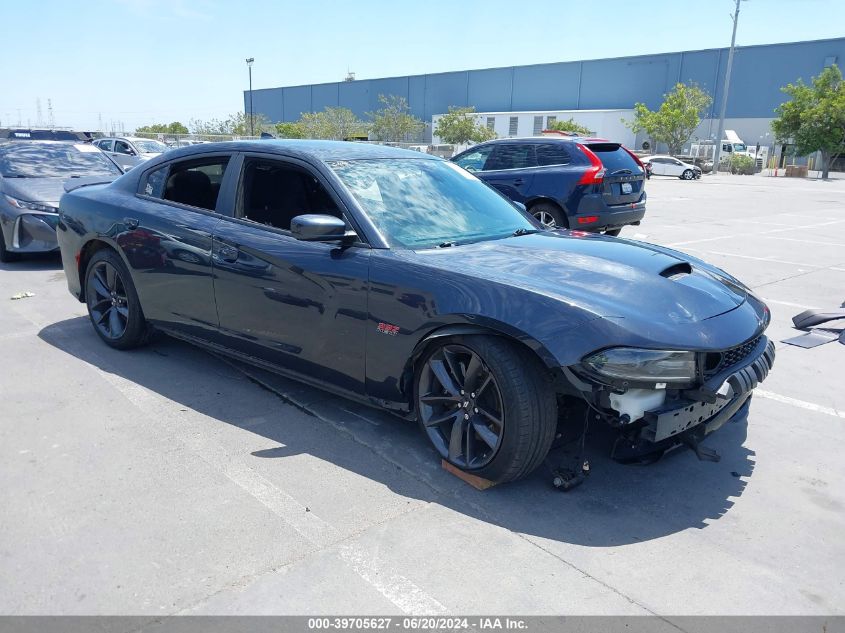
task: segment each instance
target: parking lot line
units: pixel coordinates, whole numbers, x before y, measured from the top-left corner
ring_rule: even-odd
[[[762,389],[758,388],[754,390],[754,395],[815,412],[843,419],[845,419],[845,412],[840,412],[834,408],[821,405],[782,395]]]
[[[815,264],[801,263],[777,259],[773,257],[763,257],[746,255],[717,251],[712,251],[692,248],[687,250],[694,252],[715,255],[740,258],[744,259],[788,265],[799,267],[803,267],[820,270],[825,269],[831,268],[827,266],[822,266]]]
[[[777,300],[769,298],[764,297],[763,300],[767,303],[772,303],[786,306],[790,307],[799,308],[803,310],[816,310],[820,309],[819,307],[806,305],[785,301]]]

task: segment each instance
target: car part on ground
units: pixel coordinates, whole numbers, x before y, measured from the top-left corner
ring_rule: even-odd
[[[644,186],[646,171],[639,157],[619,144],[596,138],[586,138],[575,135],[500,139],[476,145],[451,159],[455,163],[473,173],[513,201],[524,204],[539,221],[549,228],[559,227],[597,232],[616,233],[625,225],[639,224],[645,214],[646,196]]]
[[[647,460],[681,444],[707,456],[700,439],[746,412],[751,393],[772,367],[775,349],[763,334],[771,318],[767,307],[737,279],[702,261],[667,248],[578,231],[549,231],[464,169],[418,152],[352,143],[265,140],[193,146],[162,155],[110,184],[79,187],[62,197],[58,235],[69,290],[87,305],[97,335],[112,347],[129,348],[144,343],[152,328],[231,357],[418,420],[436,451],[454,466],[499,482],[524,477],[542,461],[555,435],[570,437],[583,429],[585,412],[618,431],[613,456],[623,460]],[[583,476],[584,461],[560,470],[564,488]]]

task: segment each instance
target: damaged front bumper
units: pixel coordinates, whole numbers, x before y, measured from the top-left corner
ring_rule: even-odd
[[[774,363],[776,347],[764,335],[747,344],[741,360],[702,378],[696,386],[683,389],[631,390],[657,396],[658,405],[647,407],[639,418],[630,420],[613,407],[616,399],[623,399],[625,395],[612,394],[606,385],[593,385],[591,395],[594,407],[603,413],[606,421],[621,432],[615,444],[612,456],[621,461],[634,460],[646,455],[658,454],[682,443],[696,446],[699,441],[731,420],[740,420],[747,415],[753,390],[766,378]]]

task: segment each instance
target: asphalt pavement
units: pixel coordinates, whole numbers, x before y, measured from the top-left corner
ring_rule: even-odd
[[[723,456],[719,463],[700,462],[689,450],[677,450],[651,466],[624,466],[608,459],[610,434],[594,433],[588,447],[593,472],[584,486],[566,495],[552,489],[547,467],[521,482],[478,491],[441,469],[436,454],[414,424],[165,338],[132,353],[110,350],[96,338],[82,305],[69,296],[58,258],[40,257],[0,266],[0,588],[0,614],[453,614],[752,615],[845,614],[845,459],[844,345],[834,342],[808,350],[779,343],[793,334],[790,317],[806,308],[838,307],[845,299],[845,183],[719,175],[692,182],[652,178],[646,220],[621,235],[672,246],[715,263],[748,283],[772,308],[770,335],[778,344],[776,367],[754,397],[748,424],[729,424],[705,442]],[[11,301],[22,290],[35,296]]]

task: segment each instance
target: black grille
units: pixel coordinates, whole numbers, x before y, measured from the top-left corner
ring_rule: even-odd
[[[705,376],[712,376],[739,364],[751,354],[759,342],[761,337],[759,336],[740,345],[721,352],[708,353],[705,362]]]

